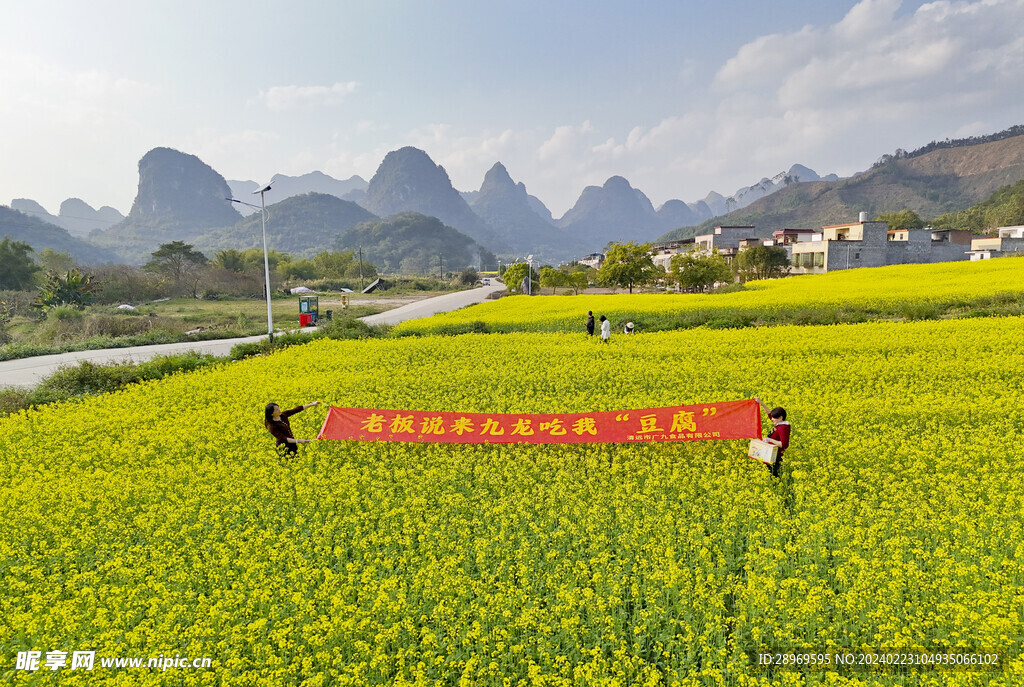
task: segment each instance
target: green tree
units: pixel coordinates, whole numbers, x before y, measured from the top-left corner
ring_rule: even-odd
[[[562,286],[569,286],[569,275],[549,266],[541,267],[540,274],[540,286],[552,288],[552,294],[556,293],[557,287]]]
[[[663,268],[654,264],[650,251],[653,244],[647,243],[638,245],[631,242],[623,244],[611,244],[606,252],[605,260],[597,274],[598,282],[606,286],[628,288],[631,294],[634,287],[649,283],[664,274]]]
[[[215,265],[230,271],[240,273],[245,272],[247,266],[245,253],[235,249],[225,249],[216,253],[214,261]]]
[[[472,285],[476,283],[479,278],[477,270],[473,268],[467,268],[462,270],[459,276],[459,283],[463,285]]]
[[[202,270],[208,262],[207,258],[201,252],[194,250],[193,246],[180,241],[175,241],[163,244],[156,251],[151,254],[152,258],[145,266],[147,270],[164,275],[171,279],[177,288],[187,287],[193,298],[197,297],[198,285],[202,275]]]
[[[503,273],[503,280],[507,287],[510,293],[526,293],[521,287],[523,281],[530,272],[533,285],[535,291],[539,290],[539,278],[535,270],[531,270],[527,263],[514,263],[506,267]]]
[[[67,251],[60,252],[48,248],[44,248],[41,254],[39,254],[39,262],[43,270],[47,272],[65,273],[79,266]]]
[[[713,287],[716,283],[729,282],[733,280],[732,270],[723,257],[716,250],[709,254],[689,251],[671,256],[669,277],[672,282],[679,284],[681,288],[701,290]]]
[[[790,264],[785,248],[778,246],[766,246],[758,244],[741,249],[735,259],[733,265],[735,271],[742,281],[750,279],[769,279],[787,275]]]
[[[290,259],[279,262],[276,268],[278,274],[282,280],[303,280],[314,279],[322,275],[312,261],[304,259]]]
[[[53,272],[47,273],[46,282],[40,289],[37,306],[45,311],[60,305],[69,305],[79,309],[83,309],[94,300],[93,290],[94,286],[93,276],[82,273],[78,268],[67,270],[64,274]]]
[[[588,271],[584,270],[574,270],[567,275],[566,285],[574,290],[574,294],[578,295],[580,291],[585,289],[589,286]],[[586,269],[593,271],[590,267]]]
[[[312,260],[321,278],[354,279],[361,278],[372,281],[379,275],[376,266],[365,259],[361,259],[353,249],[346,251],[324,251],[314,256]]]
[[[320,276],[326,278],[333,278],[338,279],[348,277],[348,272],[352,265],[354,255],[354,251],[323,251],[312,257],[312,262],[316,267]]]
[[[30,244],[18,241],[13,241],[8,237],[4,237],[0,242],[0,290],[30,290],[35,284],[36,276],[40,268],[31,257],[32,249]]]
[[[146,264],[145,269],[167,275],[178,283],[197,267],[205,265],[208,261],[205,255],[195,250],[193,246],[180,241],[175,241],[163,244],[156,251],[151,254],[151,260]]]
[[[926,222],[919,217],[913,210],[905,209],[898,212],[893,212],[879,213],[876,218],[876,221],[886,222],[890,229],[897,229],[901,230],[908,229],[919,229],[926,226]]]

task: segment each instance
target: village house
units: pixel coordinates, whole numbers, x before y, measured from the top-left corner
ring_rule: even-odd
[[[671,259],[674,255],[685,252],[692,249],[694,245],[694,239],[685,239],[687,240],[674,241],[663,244],[653,245],[650,254],[655,265],[661,266],[666,272],[670,270],[671,266]]]
[[[1024,253],[1024,225],[997,228],[997,237],[983,237],[975,238],[970,242],[969,259],[973,261]]]
[[[695,249],[706,254],[716,251],[725,258],[729,264],[739,251],[747,245],[765,243],[766,237],[758,235],[755,225],[716,225],[712,233],[694,236]]]
[[[886,222],[868,221],[865,213],[861,213],[860,221],[851,223],[823,226],[821,233],[813,233],[809,240],[797,240],[786,246],[791,258],[792,274],[808,274],[863,267],[876,267],[888,265],[944,262],[966,260],[971,246],[971,232],[960,230],[934,230],[929,228],[908,230],[890,230]]]

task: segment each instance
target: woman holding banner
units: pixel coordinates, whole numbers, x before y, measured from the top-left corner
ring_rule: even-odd
[[[318,405],[320,401],[315,401],[309,404],[297,406],[287,411],[282,411],[276,403],[268,403],[265,409],[265,425],[267,429],[276,439],[278,452],[283,456],[287,455],[291,457],[297,455],[297,445],[308,443],[309,439],[296,439],[293,435],[288,418],[301,411]]]
[[[791,431],[790,423],[786,420],[787,415],[785,409],[781,407],[770,408],[759,398],[755,397],[755,400],[768,415],[773,424],[773,431],[762,441],[778,446],[779,448],[775,462],[767,466],[774,477],[778,477],[784,451],[789,447]]]

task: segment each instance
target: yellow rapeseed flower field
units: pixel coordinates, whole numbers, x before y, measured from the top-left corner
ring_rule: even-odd
[[[1019,299],[1024,292],[1024,257],[982,261],[909,265],[843,271],[748,283],[742,291],[717,294],[653,294],[561,295],[555,298],[513,296],[433,317],[405,322],[395,327],[397,334],[443,333],[481,321],[489,331],[581,331],[588,311],[608,316],[619,333],[626,321],[636,322],[639,331],[686,328],[708,321],[724,320],[724,326],[736,326],[731,320],[815,324],[849,320],[849,315],[855,312],[858,320],[897,318],[926,319],[946,308],[952,309],[981,300]]]
[[[1018,455],[1024,421],[1018,409],[1024,361],[1024,321],[1017,317],[949,321],[668,332],[617,337],[606,347],[579,333],[528,333],[317,342],[278,353],[0,419],[0,676],[5,684],[360,685],[936,685],[1021,684],[1021,617],[1024,591],[1024,466]],[[279,459],[261,422],[267,401],[404,409],[521,412],[609,410],[756,397],[787,408],[794,430],[780,480],[746,456],[745,442],[531,446],[313,442],[290,463]],[[760,670],[751,654],[794,649],[1000,652],[1003,670]],[[102,656],[209,656],[209,669],[118,668],[17,670],[18,652],[86,651]],[[323,405],[292,418],[297,437],[314,437],[325,414]]]

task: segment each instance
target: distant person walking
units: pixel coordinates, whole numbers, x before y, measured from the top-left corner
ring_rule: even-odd
[[[309,439],[296,439],[292,432],[288,418],[293,415],[306,409],[319,405],[319,400],[305,405],[300,405],[283,412],[275,402],[268,403],[265,409],[265,426],[276,440],[278,453],[283,456],[292,457],[296,455],[298,444],[309,443]]]
[[[610,339],[611,325],[610,321],[603,314],[600,318],[601,324],[601,332],[600,336],[603,343],[609,343]]]
[[[767,466],[773,476],[778,478],[784,452],[788,448],[790,443],[791,429],[785,409],[781,407],[777,407],[770,409],[760,398],[754,398],[768,415],[773,425],[773,430],[764,440],[765,442],[779,447],[775,463]]]
[[[593,336],[595,331],[595,319],[593,315],[592,311],[588,311],[588,315],[586,323],[586,328],[589,336]]]

